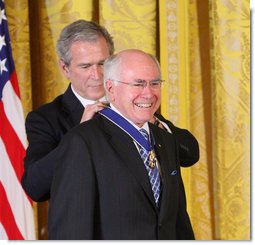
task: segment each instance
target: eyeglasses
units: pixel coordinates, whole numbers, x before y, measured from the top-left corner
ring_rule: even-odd
[[[114,80],[110,79],[111,81],[120,83],[125,84],[131,86],[135,89],[139,90],[143,90],[147,85],[147,81],[142,79],[137,80],[131,83],[123,82],[124,81]],[[158,79],[154,80],[148,81],[150,88],[155,90],[160,89],[162,84],[164,81],[165,80]]]

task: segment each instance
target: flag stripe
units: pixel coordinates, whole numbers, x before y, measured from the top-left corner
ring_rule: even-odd
[[[8,240],[8,237],[2,224],[1,225],[1,220],[0,222],[0,238],[3,240]]]
[[[18,97],[20,100],[20,93],[18,84],[17,80],[18,81],[16,72],[15,70],[11,73],[10,78],[10,80],[13,88],[15,92],[15,93]]]
[[[16,240],[24,240],[24,238],[21,234],[17,226],[11,209],[9,203],[3,186],[0,180],[0,198],[4,212],[0,211],[0,221],[3,225],[4,228],[5,226],[5,230],[8,230],[8,237],[11,237],[11,239]]]
[[[21,185],[21,180],[24,170],[24,163],[25,151],[27,144],[25,129],[25,123],[22,105],[21,101],[17,76],[13,60],[7,21],[4,4],[4,0],[0,0],[0,159],[0,239],[8,239],[12,240],[17,239],[27,239],[31,240],[35,239],[35,233],[34,216],[32,203],[24,191]]]
[[[15,90],[13,85],[14,81],[10,82],[8,80],[3,89],[2,98],[4,110],[9,122],[12,126],[19,138],[19,139],[22,143],[25,150],[27,146],[27,142],[25,130],[24,123],[23,124],[20,122],[24,122],[24,118],[22,104]],[[16,83],[17,85],[17,80]]]
[[[34,239],[34,234],[29,234],[29,230],[32,231],[34,230],[34,223],[32,206],[24,192],[24,191],[15,173],[11,163],[6,152],[3,142],[0,137],[0,154],[3,159],[0,164],[1,164],[0,179],[5,190],[8,201],[9,199],[9,204],[14,215],[16,223],[22,235],[27,239]],[[7,233],[10,238],[9,230],[5,227]],[[1,206],[5,203],[1,201]],[[9,239],[14,239],[13,237]],[[7,188],[10,187],[12,188]]]
[[[1,120],[0,135],[3,141],[7,152],[14,169],[17,177],[20,181],[24,170],[24,167],[22,163],[21,165],[20,159],[22,159],[25,154],[25,150],[21,144],[17,135],[9,123],[9,122],[5,114],[2,101],[0,103],[0,116]]]

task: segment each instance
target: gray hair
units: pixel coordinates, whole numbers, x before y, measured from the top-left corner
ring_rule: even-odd
[[[109,80],[114,79],[112,80],[119,79],[119,72],[120,71],[119,66],[121,62],[121,56],[118,54],[114,54],[105,60],[104,65],[104,84],[106,80]]]
[[[121,64],[122,52],[120,52],[118,53],[113,55],[106,59],[104,63],[104,82],[105,84],[106,80],[119,80],[120,78],[120,74],[121,70],[119,66]],[[155,63],[160,73],[160,78],[161,76],[161,69],[160,64],[156,57],[151,54],[147,53],[146,53]],[[125,50],[124,51],[125,53]]]
[[[114,43],[112,38],[108,31],[102,26],[101,26],[95,22],[83,20],[82,19],[74,22],[64,28],[60,34],[59,38],[57,42],[57,52],[60,59],[62,59],[67,66],[70,65],[71,59],[70,48],[73,43],[77,41],[92,42],[96,41],[101,37],[105,38],[106,42],[108,46],[110,55],[114,54]]]

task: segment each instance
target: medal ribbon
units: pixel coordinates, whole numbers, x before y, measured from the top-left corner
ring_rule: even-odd
[[[110,108],[108,107],[98,112],[98,113],[102,115],[106,118],[112,122],[124,131],[138,144],[149,152],[152,150],[155,142],[153,137],[151,133],[150,136],[152,142],[147,141],[144,137],[140,132],[139,130],[138,130],[130,123],[123,117],[119,114]]]

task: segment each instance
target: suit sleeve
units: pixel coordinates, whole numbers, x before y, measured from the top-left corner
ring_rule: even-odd
[[[54,167],[51,160],[51,156],[50,152],[55,149],[61,138],[57,136],[53,127],[49,122],[46,117],[37,112],[32,112],[28,114],[26,121],[26,130],[27,136],[29,143],[28,147],[26,151],[26,156],[24,160],[24,173],[22,177],[22,185],[27,194],[35,201],[44,201],[50,199],[50,193],[49,195],[50,188],[53,172]]]
[[[167,124],[173,133],[174,136],[176,140],[178,149],[179,151],[179,155],[181,167],[188,167],[194,165],[199,159],[199,145],[197,140],[196,139],[188,130],[179,128],[175,126],[174,125],[174,124],[167,120],[161,115],[160,114],[156,114],[156,115],[159,119]]]
[[[83,240],[89,240],[93,239],[94,229],[94,218],[96,214],[99,214],[99,211],[95,212],[96,206],[96,184],[94,171],[91,160],[89,156],[88,148],[80,136],[76,134],[71,135],[67,134],[61,142],[60,146],[56,149],[58,157],[56,160],[56,169],[53,180],[51,190],[51,198],[49,208],[49,239],[55,240],[56,239],[61,240],[65,239],[72,240],[76,239]]]

